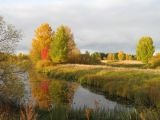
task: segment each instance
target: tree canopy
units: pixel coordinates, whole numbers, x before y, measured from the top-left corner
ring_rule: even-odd
[[[120,60],[124,60],[125,56],[124,52],[123,51],[119,51],[118,54],[118,59]]]
[[[138,60],[140,60],[145,63],[148,63],[149,59],[152,58],[153,55],[155,51],[155,47],[154,47],[152,38],[150,37],[143,37],[139,40],[136,50],[136,55]]]
[[[37,61],[43,59],[48,59],[49,55],[48,57],[48,49],[50,48],[51,40],[52,42],[53,33],[51,28],[48,23],[43,23],[45,24],[41,24],[35,31],[35,37],[33,39],[32,44],[32,48],[30,52],[30,54],[32,61],[36,62]]]
[[[67,61],[68,46],[67,48],[68,45],[67,42],[68,44],[68,40],[67,36],[68,37],[66,33],[65,32],[65,27],[63,26],[59,26],[61,27],[57,28],[57,30],[53,38],[53,40],[51,44],[50,54],[51,58],[54,63],[62,63]]]

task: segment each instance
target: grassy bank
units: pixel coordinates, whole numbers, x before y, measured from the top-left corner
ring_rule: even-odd
[[[160,110],[146,109],[142,111],[133,110],[131,111],[127,111],[123,109],[119,108],[117,108],[109,110],[97,109],[95,110],[87,108],[75,109],[69,108],[65,106],[56,106],[52,108],[47,109],[43,109],[35,108],[31,105],[28,105],[23,108],[22,106],[21,108],[16,110],[16,112],[11,111],[10,107],[5,107],[6,108],[5,111],[1,109],[0,110],[0,120],[20,120],[18,119],[25,120],[159,120],[160,118],[159,113],[160,115]],[[3,108],[4,109],[4,105]]]
[[[86,108],[80,109],[79,110],[75,109],[69,109],[63,106],[58,106],[60,107],[55,107],[48,111],[44,110],[38,110],[38,120],[141,120],[141,117],[139,113],[138,115],[138,111],[126,111],[118,109],[110,110],[94,110]],[[154,117],[158,118],[158,115],[154,116]],[[147,116],[144,117],[147,118]]]
[[[44,72],[48,77],[52,78],[63,79],[71,81],[76,81],[82,84],[83,85],[87,85],[93,88],[99,89],[101,91],[105,93],[108,97],[112,98],[117,99],[120,97],[124,99],[125,100],[127,100],[136,105],[144,106],[149,107],[160,108],[160,75],[158,70],[149,70],[137,69],[115,68],[111,67],[95,66],[75,65],[59,65],[57,66],[52,66],[46,67],[41,70],[41,72]]]

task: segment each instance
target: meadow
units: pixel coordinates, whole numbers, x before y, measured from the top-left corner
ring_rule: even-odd
[[[115,67],[96,65],[73,65],[67,64],[69,65],[48,66],[39,71],[47,75],[50,79],[51,78],[63,79],[71,81],[76,81],[83,85],[89,86],[102,92],[104,92],[104,94],[110,98],[117,100],[120,99],[127,101],[131,103],[139,106],[152,107],[159,108],[160,106],[160,74],[160,70],[148,69],[127,68],[117,67],[119,68]]]

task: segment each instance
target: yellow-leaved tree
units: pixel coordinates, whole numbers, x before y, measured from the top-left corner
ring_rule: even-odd
[[[48,52],[49,47],[50,49],[50,44],[52,40],[53,35],[54,31],[53,33],[52,30],[48,23],[43,23],[45,24],[41,24],[35,31],[35,36],[32,41],[32,48],[30,52],[30,56],[33,62],[37,62],[37,61],[45,59],[49,59]]]
[[[124,60],[125,55],[123,51],[119,51],[118,54],[118,59],[120,60]]]

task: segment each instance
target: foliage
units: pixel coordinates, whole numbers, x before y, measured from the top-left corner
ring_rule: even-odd
[[[65,32],[65,27],[63,26],[59,26],[61,27],[57,28],[57,30],[54,36],[53,40],[51,44],[50,54],[52,61],[52,62],[57,63],[62,63],[67,62],[67,57],[68,49],[67,45],[68,47],[68,40],[67,36]]]
[[[43,48],[41,52],[41,59],[43,60],[47,60],[48,56],[48,50],[49,52],[48,48]]]
[[[90,62],[91,64],[100,63],[101,59],[101,57],[99,53],[97,52],[91,54],[91,58]]]
[[[109,53],[107,57],[107,60],[115,60],[115,55],[113,53]]]
[[[38,61],[39,60],[44,59],[42,60],[46,59],[50,59],[47,57],[49,57],[47,52],[48,52],[49,47],[50,49],[51,40],[52,42],[53,33],[51,27],[50,28],[49,24],[45,23],[46,24],[41,24],[35,31],[35,38],[33,38],[32,44],[32,48],[30,52],[30,56],[32,60],[34,63]]]
[[[100,63],[101,57],[99,53],[97,52],[91,54],[87,51],[86,50],[85,54],[81,54],[78,56],[76,56],[80,58],[77,58],[77,62],[75,63],[86,64],[99,64]]]
[[[118,59],[120,60],[124,60],[125,56],[124,52],[123,51],[119,51],[118,54]]]
[[[101,52],[99,53],[102,61],[103,60],[104,60],[107,55],[107,54]]]
[[[47,60],[39,60],[36,64],[36,66],[35,66],[37,70],[40,70],[41,68],[53,65],[51,61]]]
[[[151,37],[143,37],[139,40],[136,50],[137,59],[143,61],[144,63],[148,63],[149,59],[152,58],[153,54],[154,54],[155,48],[153,44],[153,41]]]

